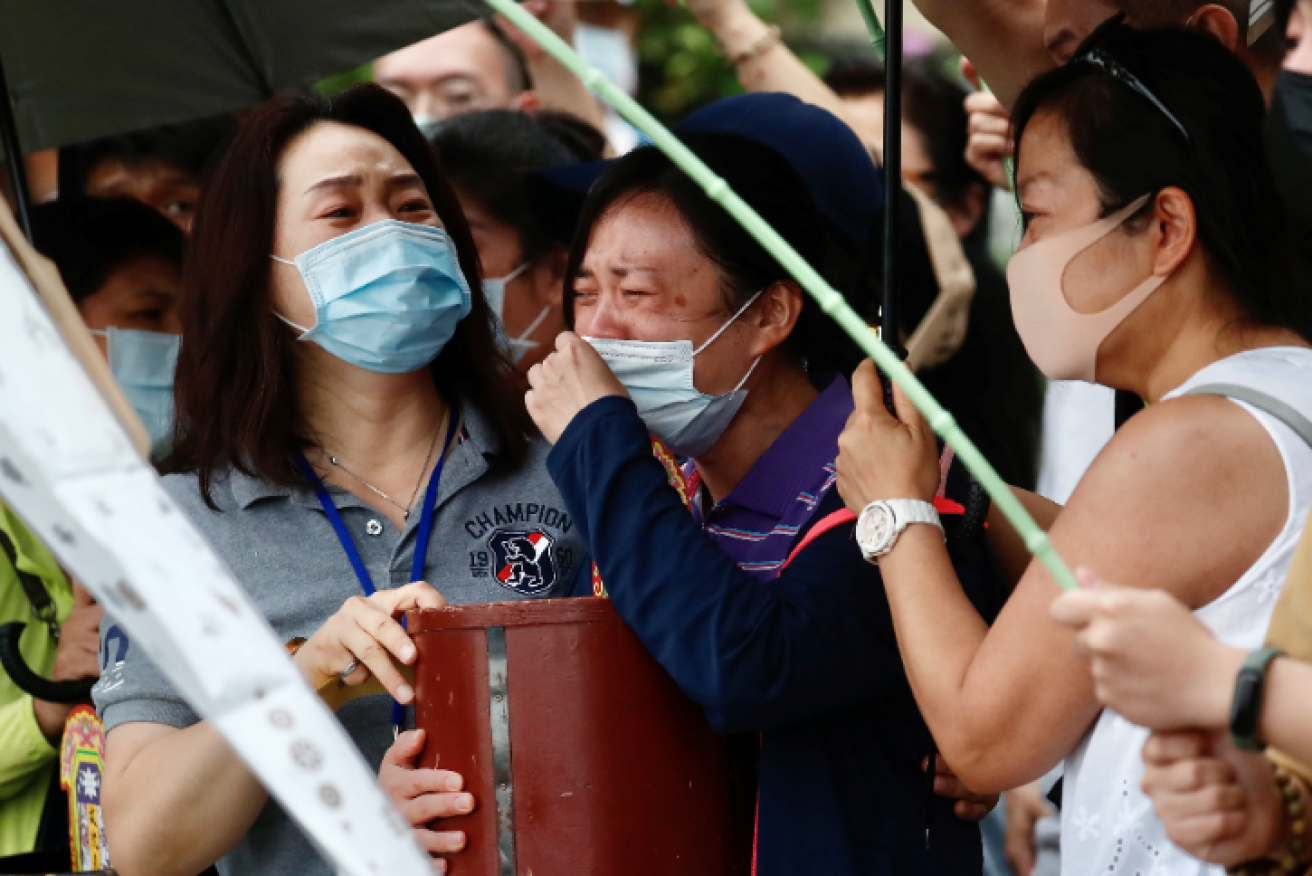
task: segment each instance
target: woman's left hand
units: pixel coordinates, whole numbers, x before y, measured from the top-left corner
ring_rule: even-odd
[[[1051,605],[1054,619],[1078,631],[1072,646],[1077,654],[1089,658],[1098,701],[1135,724],[1159,731],[1187,728],[1220,729],[1227,725],[1234,687],[1245,652],[1220,643],[1182,603],[1164,591],[1128,589],[1101,582],[1088,569],[1078,569],[1083,589],[1064,594]]]
[[[941,478],[936,440],[933,431],[911,402],[895,386],[893,395],[898,417],[891,416],[885,405],[883,389],[873,362],[867,359],[854,373],[852,383],[855,408],[838,440],[837,487],[848,508],[859,514],[872,501],[894,499],[933,500]]]
[[[386,753],[380,768],[379,783],[410,826],[417,840],[430,855],[457,853],[465,847],[466,837],[462,831],[432,830],[432,823],[440,819],[469,814],[476,806],[472,795],[463,792],[463,778],[458,774],[447,770],[418,768],[417,762],[424,746],[424,730],[414,730],[400,734]],[[436,864],[438,870],[445,872],[446,862],[439,859]]]
[[[592,347],[574,332],[564,332],[556,338],[556,351],[529,370],[527,377],[531,388],[525,399],[528,412],[549,442],[554,445],[576,415],[595,401],[608,396],[627,396],[627,391]]]

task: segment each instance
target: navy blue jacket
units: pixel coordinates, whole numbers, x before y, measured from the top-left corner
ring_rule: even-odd
[[[776,580],[764,584],[750,578],[701,530],[668,482],[662,465],[652,456],[648,434],[630,399],[613,397],[596,401],[573,419],[548,458],[548,467],[599,568],[616,609],[686,693],[701,705],[718,733],[761,733],[759,876],[978,876],[983,866],[978,827],[954,817],[951,800],[934,796],[921,764],[934,746],[905,676],[878,568],[862,559],[850,523],[817,537]],[[1001,582],[992,553],[982,536],[956,564],[963,584],[981,613],[991,618],[1000,606]],[[843,506],[836,490],[829,490],[807,527]],[[962,502],[965,483],[950,477],[948,495]]]

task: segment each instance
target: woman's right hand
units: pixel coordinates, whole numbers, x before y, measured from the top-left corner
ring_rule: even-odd
[[[380,769],[379,780],[382,787],[412,829],[418,842],[431,855],[457,853],[465,847],[466,837],[462,831],[436,831],[429,828],[430,823],[438,819],[469,814],[475,808],[473,795],[462,793],[464,779],[458,774],[447,770],[418,768],[417,761],[424,744],[424,731],[420,729],[401,733],[385,755]],[[439,858],[433,862],[439,872],[446,872],[448,862]]]
[[[1177,598],[1161,590],[1138,590],[1105,583],[1086,568],[1076,570],[1083,588],[1063,594],[1051,605],[1052,618],[1076,630],[1073,650],[1088,659],[1098,701],[1134,724],[1156,730],[1226,728],[1237,677],[1246,653],[1221,643]]]
[[[414,698],[414,691],[393,660],[410,666],[418,655],[413,643],[397,619],[403,613],[413,609],[446,607],[447,601],[432,586],[424,582],[415,582],[393,590],[379,591],[368,597],[356,596],[351,598],[302,645],[293,658],[315,691],[337,678],[349,686],[363,684],[373,675],[397,702],[407,704]],[[353,663],[358,665],[344,677],[341,672]]]
[[[1015,146],[1011,138],[1011,124],[1010,115],[994,95],[984,90],[972,63],[964,58],[962,64],[963,75],[970,81],[976,90],[966,98],[965,109],[968,116],[968,141],[966,151],[966,161],[992,185],[1002,191],[1011,191],[1011,181],[1006,161],[1014,156]]]

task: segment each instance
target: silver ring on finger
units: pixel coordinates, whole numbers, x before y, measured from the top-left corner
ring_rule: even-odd
[[[340,677],[344,682],[360,665],[358,660],[353,659],[346,667],[339,672],[339,679]]]

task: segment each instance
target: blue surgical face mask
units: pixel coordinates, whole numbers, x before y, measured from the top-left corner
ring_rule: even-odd
[[[550,307],[544,307],[538,315],[518,337],[511,338],[505,330],[504,321],[504,311],[506,288],[507,284],[528,269],[530,263],[526,262],[502,278],[483,279],[482,284],[484,295],[497,320],[497,330],[499,342],[506,351],[513,363],[518,364],[530,350],[539,346],[539,342],[528,339],[546,318],[550,311]]]
[[[172,440],[174,417],[173,387],[181,339],[180,335],[111,327],[104,331],[92,330],[92,333],[106,337],[108,360],[111,371],[127,399],[139,416],[150,437],[153,455],[159,457],[166,453]]]
[[[315,325],[307,329],[278,316],[302,333],[298,340],[313,341],[345,362],[379,373],[410,373],[431,364],[454,335],[458,322],[471,312],[471,292],[460,268],[454,243],[443,229],[387,219],[328,241],[297,256],[293,262],[273,255],[274,260],[296,266],[304,280],[317,316]]]
[[[444,124],[444,120],[424,113],[418,113],[413,116],[414,122],[426,139],[432,140],[440,131]]]
[[[756,359],[736,387],[723,395],[713,396],[701,392],[694,386],[694,359],[729,328],[763,293],[758,292],[706,342],[694,350],[691,341],[651,342],[584,337],[586,341],[596,350],[630,394],[647,429],[679,456],[696,457],[706,452],[718,441],[745,401],[748,392],[742,388],[761,359]]]

